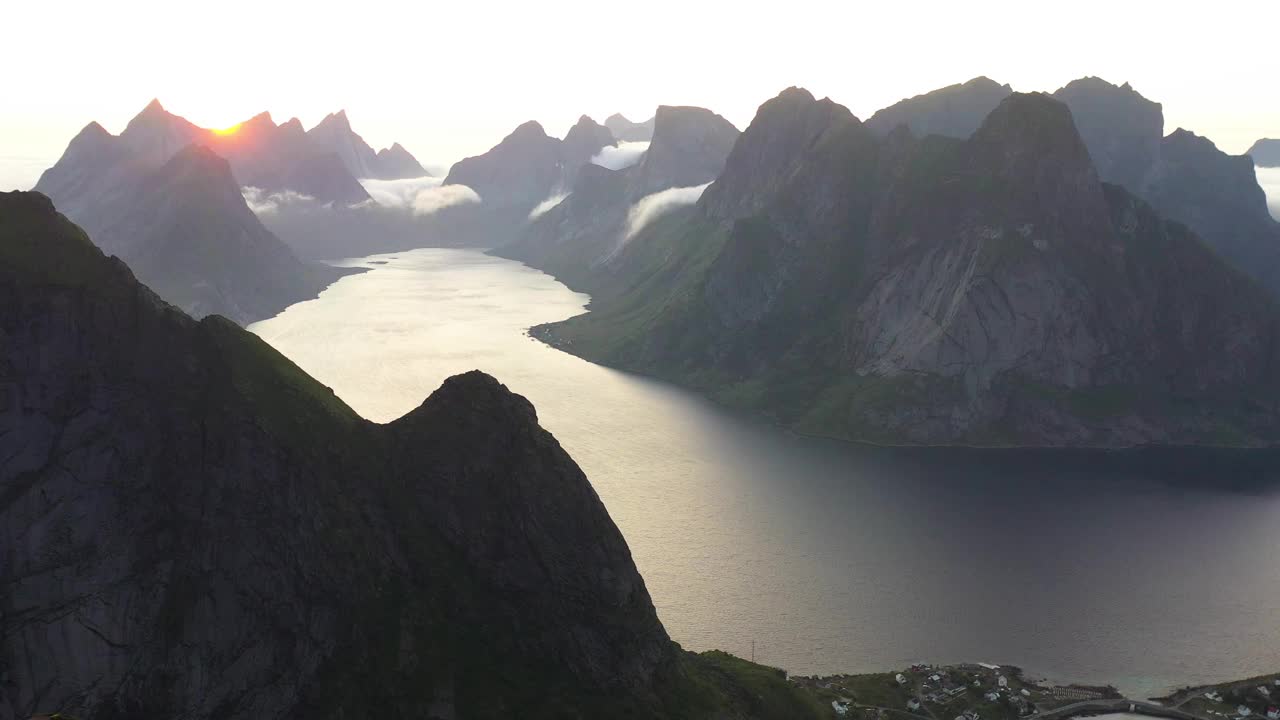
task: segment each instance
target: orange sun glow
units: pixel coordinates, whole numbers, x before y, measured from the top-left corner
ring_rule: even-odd
[[[239,130],[242,124],[238,123],[228,127],[212,130],[213,134],[224,136],[233,134]]]

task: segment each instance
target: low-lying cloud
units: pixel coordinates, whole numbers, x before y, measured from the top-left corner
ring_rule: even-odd
[[[1266,194],[1269,208],[1273,217],[1280,221],[1280,168],[1269,168],[1257,167],[1256,172],[1259,183]]]
[[[479,203],[482,199],[472,188],[462,185],[442,185],[443,180],[438,177],[421,177],[398,180],[382,180],[364,179],[360,181],[373,200],[379,205],[388,208],[408,209],[416,215],[428,215],[452,206],[470,203]]]
[[[313,205],[317,203],[314,197],[301,193],[289,190],[273,193],[269,193],[259,188],[251,186],[243,186],[241,190],[246,203],[255,214],[260,215],[279,212],[283,208],[302,205]]]
[[[615,146],[606,146],[591,159],[591,163],[613,170],[620,170],[636,164],[650,146],[650,142],[623,142]]]
[[[662,215],[678,207],[696,203],[710,183],[691,187],[670,188],[643,197],[631,207],[628,213],[623,241],[628,241],[647,225]]]
[[[559,205],[562,201],[568,197],[569,193],[561,192],[552,195],[532,209],[528,217],[530,221],[536,220],[537,218]]]

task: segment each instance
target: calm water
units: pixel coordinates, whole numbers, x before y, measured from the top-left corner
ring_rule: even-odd
[[[988,661],[1018,664],[1047,679],[1116,684],[1129,693],[1153,693],[1183,683],[1231,679],[1280,669],[1280,495],[1197,491],[1115,472],[1088,472],[1051,454],[1027,460],[979,453],[904,453],[798,438],[733,414],[670,386],[593,365],[529,339],[525,328],[581,313],[587,298],[520,264],[467,251],[417,250],[342,263],[374,269],[342,279],[319,297],[251,327],[371,420],[390,421],[418,405],[447,375],[483,368],[535,403],[542,422],[584,468],[626,538],[670,635],[690,649],[722,648],[746,656],[755,640],[757,659],[801,673],[883,670],[916,662]]]

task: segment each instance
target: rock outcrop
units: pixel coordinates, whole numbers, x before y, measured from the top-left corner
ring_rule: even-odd
[[[1120,186],[1103,184],[1067,107],[1045,95],[1011,94],[991,112],[968,140],[914,136],[904,127],[882,137],[839,106],[792,88],[764,105],[735,146],[722,174],[687,218],[636,236],[613,262],[613,287],[593,295],[592,313],[535,330],[537,336],[592,359],[681,381],[735,405],[761,410],[805,432],[887,443],[1019,445],[1270,444],[1280,440],[1280,408],[1275,401],[1280,314],[1264,291],[1223,262],[1185,227],[1168,221]]]
[[[258,338],[217,316],[195,322],[138,283],[123,262],[105,256],[41,194],[0,194],[0,713],[0,720],[57,712],[92,720],[169,717],[216,720],[281,717],[489,718],[749,718],[818,717],[780,676],[754,674],[750,693],[720,657],[686,654],[668,640],[622,538],[582,472],[539,424],[532,405],[479,371],[451,378],[420,407],[387,426],[368,422]],[[761,711],[761,692],[786,700],[783,710]]]

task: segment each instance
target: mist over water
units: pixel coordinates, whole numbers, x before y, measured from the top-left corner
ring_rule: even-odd
[[[672,386],[594,365],[527,338],[525,327],[582,313],[588,298],[523,265],[469,251],[417,250],[340,263],[372,270],[344,278],[321,295],[251,327],[367,417],[384,423],[414,408],[449,375],[480,367],[535,403],[540,420],[583,468],[624,535],[670,635],[689,649],[720,648],[747,656],[754,640],[757,659],[799,673],[877,671],[918,662],[1012,662],[1053,680],[1116,684],[1136,696],[1178,685],[1238,678],[1275,670],[1280,637],[1279,497],[1206,492],[1059,461],[1061,456],[891,451],[799,438],[734,414]]]

